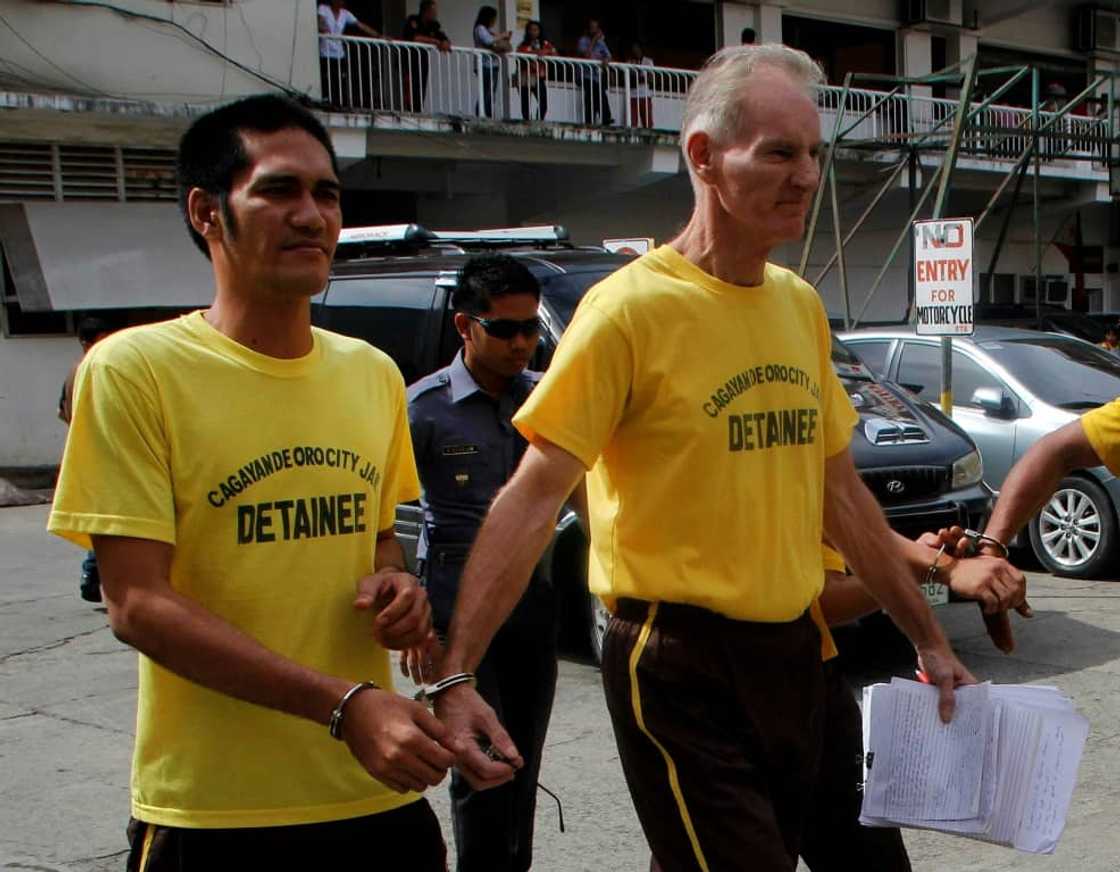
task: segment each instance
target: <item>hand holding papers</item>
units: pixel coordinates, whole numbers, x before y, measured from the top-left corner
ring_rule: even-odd
[[[1073,709],[1072,702],[1053,687],[982,684],[958,688],[956,713],[951,724],[942,724],[937,715],[937,689],[897,678],[890,683],[865,687],[863,712],[866,755],[865,786],[861,822],[871,826],[904,826],[936,829],[1037,853],[1052,853],[1063,830],[1089,723]]]

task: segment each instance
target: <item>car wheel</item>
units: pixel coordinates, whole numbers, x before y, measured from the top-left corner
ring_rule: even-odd
[[[1104,490],[1093,481],[1076,477],[1067,477],[1061,481],[1057,490],[1030,524],[1030,539],[1035,554],[1047,569],[1057,575],[1078,578],[1098,578],[1112,560],[1117,534],[1117,524],[1109,498]]]
[[[598,597],[588,592],[587,597],[588,608],[587,612],[588,616],[589,638],[591,650],[596,663],[602,663],[603,643],[611,616],[609,612]]]

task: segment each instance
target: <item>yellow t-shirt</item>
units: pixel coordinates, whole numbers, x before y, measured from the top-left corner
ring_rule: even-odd
[[[326,674],[393,687],[388,654],[370,638],[370,617],[351,608],[357,579],[371,570],[376,532],[393,526],[395,506],[420,494],[407,426],[404,381],[389,358],[365,343],[315,329],[313,351],[300,359],[280,360],[256,353],[219,333],[197,312],[170,322],[124,331],[100,342],[83,362],[76,385],[74,413],[48,529],[87,548],[90,534],[137,537],[174,544],[171,586],[276,652]],[[138,713],[132,777],[132,814],[143,821],[179,827],[247,827],[319,822],[388,811],[418,798],[395,793],[370,777],[323,725],[233,699],[179,677],[140,655]]]
[[[820,633],[821,639],[822,660],[826,661],[838,656],[838,650],[820,606],[819,597],[813,600],[810,611],[811,616]],[[824,572],[831,572],[846,573],[846,563],[842,555],[827,545],[822,543],[821,547]]]
[[[1083,414],[1081,418],[1082,426],[1091,445],[1103,464],[1115,475],[1120,475],[1120,398]]]
[[[689,603],[738,619],[774,622],[793,620],[805,611],[823,586],[821,543],[825,459],[847,448],[856,415],[831,366],[830,337],[826,314],[814,289],[787,270],[768,264],[762,286],[738,287],[711,277],[668,246],[662,246],[601,281],[584,297],[543,379],[513,421],[528,439],[544,438],[576,456],[587,468],[591,525],[590,588],[611,606],[617,597]]]

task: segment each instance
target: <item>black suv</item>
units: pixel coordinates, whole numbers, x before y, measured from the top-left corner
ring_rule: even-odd
[[[328,288],[312,302],[314,324],[370,342],[393,357],[408,384],[449,363],[461,346],[451,320],[450,295],[459,269],[472,254],[497,249],[523,260],[541,283],[542,293],[541,315],[546,327],[532,369],[545,369],[559,339],[586,290],[630,260],[630,256],[570,244],[562,227],[546,227],[470,232],[433,232],[414,224],[343,230]],[[862,476],[883,505],[892,526],[909,536],[950,523],[980,525],[990,509],[991,491],[982,484],[979,456],[970,438],[953,423],[893,385],[877,380],[855,355],[834,339],[833,362],[862,418],[851,447]],[[607,615],[585,586],[587,544],[574,514],[565,510],[541,566],[563,590],[564,625],[569,641],[588,642],[598,658]],[[396,530],[413,560],[422,515],[417,505],[402,505],[398,511]]]

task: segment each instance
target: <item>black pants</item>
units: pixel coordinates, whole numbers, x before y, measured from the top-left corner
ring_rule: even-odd
[[[800,835],[819,765],[822,729],[823,680],[819,634],[807,614],[790,623],[771,624],[734,621],[697,607],[622,599],[605,637],[602,676],[623,770],[640,821],[658,866],[665,872],[726,872],[748,868],[753,872],[792,872],[796,869]]]
[[[802,835],[801,856],[813,872],[856,872],[861,869],[879,872],[910,872],[911,865],[898,828],[863,827],[859,822],[861,794],[863,744],[860,711],[837,662],[831,661],[824,665],[825,681],[825,717],[823,750],[817,784]]]
[[[498,65],[490,65],[485,62],[489,59],[484,59],[481,70],[482,76],[482,92],[483,101],[480,114],[480,107],[476,101],[476,114],[488,119],[494,119],[493,105],[496,87],[501,69]]]
[[[534,96],[537,100],[538,112],[536,118],[542,120],[546,119],[548,108],[548,87],[545,79],[541,77],[534,80],[530,80],[530,84],[521,84],[520,89],[521,111],[524,120],[532,120],[530,116],[530,96]]]
[[[437,819],[425,799],[381,814],[320,824],[236,829],[188,829],[162,826],[131,819],[127,830],[130,847],[126,868],[129,872],[213,872],[230,869],[282,869],[315,871],[332,868],[420,872],[446,872],[446,850]]]
[[[584,120],[585,125],[595,125],[599,120],[601,114],[602,126],[610,126],[613,122],[606,80],[602,75],[589,74],[585,73],[582,79],[581,86],[583,98]]]
[[[407,112],[419,113],[423,111],[423,106],[429,74],[429,59],[426,53],[408,52],[405,61],[403,92],[403,110]]]
[[[450,790],[453,827],[458,859],[458,872],[527,872],[531,866],[538,775],[557,681],[557,600],[551,582],[535,577],[514,611],[496,635],[476,672],[478,691],[495,712],[522,755],[525,764],[510,783],[486,791],[476,791],[453,769]],[[435,628],[444,634],[450,623],[452,599],[436,590],[430,592]],[[428,586],[439,575],[438,558],[429,561]]]

